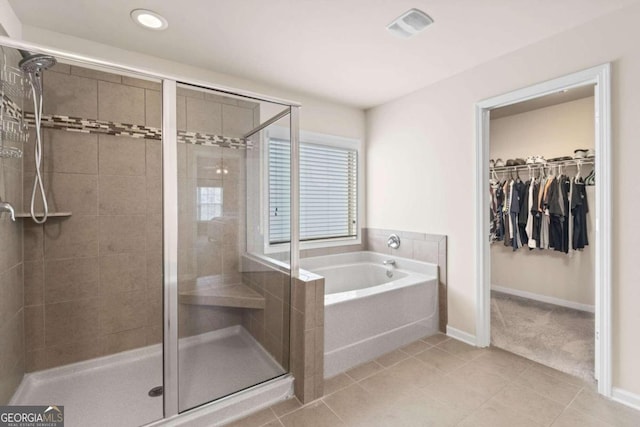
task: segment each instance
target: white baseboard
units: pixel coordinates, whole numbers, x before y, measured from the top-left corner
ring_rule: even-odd
[[[613,387],[611,396],[612,400],[616,401],[637,410],[640,410],[640,395],[619,388]]]
[[[477,346],[477,340],[476,336],[460,330],[447,325],[446,328],[446,334],[450,337],[466,343],[473,346]]]
[[[570,308],[591,313],[595,313],[595,306],[561,299],[553,297],[542,295],[520,290],[495,285],[491,285],[491,290],[497,291],[503,293],[521,297],[556,305]]]

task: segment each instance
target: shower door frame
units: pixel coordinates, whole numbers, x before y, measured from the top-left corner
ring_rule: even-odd
[[[164,359],[164,413],[165,419],[200,409],[235,396],[240,392],[251,390],[256,385],[244,390],[240,390],[229,396],[205,402],[198,406],[180,412],[179,405],[179,338],[178,333],[179,323],[178,316],[178,209],[177,118],[177,85],[180,84],[222,92],[232,95],[239,95],[227,89],[221,89],[200,83],[193,83],[186,79],[172,79],[164,78],[162,86],[163,103],[162,118],[163,205],[163,245],[164,273],[163,301]],[[252,95],[240,95],[257,101],[264,101],[281,105],[289,109],[282,117],[290,116],[291,175],[290,179],[291,197],[291,207],[290,279],[298,276],[299,268],[299,184],[297,179],[299,167],[299,105]]]
[[[489,170],[490,110],[582,86],[594,85],[595,170],[598,183],[596,187],[595,260],[595,354],[594,373],[598,383],[598,394],[615,398],[612,385],[612,265],[611,244],[612,217],[611,94],[611,63],[600,65],[516,90],[478,102],[475,107],[475,150],[476,158],[475,167],[476,183],[475,222],[476,322],[475,344],[480,347],[490,346],[490,295],[491,287],[490,274],[489,211],[488,206]]]
[[[214,405],[220,401],[227,401],[241,393],[254,391],[255,386],[224,398],[204,403],[200,406],[181,412],[178,408],[178,295],[177,280],[178,196],[177,155],[177,116],[176,112],[177,94],[177,83],[181,83],[253,100],[278,104],[289,109],[291,144],[291,223],[290,278],[299,277],[299,192],[297,174],[299,167],[299,110],[301,106],[299,102],[267,96],[255,93],[184,76],[159,72],[149,69],[101,59],[64,50],[0,36],[0,44],[10,48],[26,50],[35,53],[51,55],[68,62],[92,69],[159,81],[162,83],[162,126],[163,244],[163,396],[163,418],[152,422],[153,425],[161,424],[180,415],[205,410],[214,409]],[[280,377],[257,386],[267,386]]]

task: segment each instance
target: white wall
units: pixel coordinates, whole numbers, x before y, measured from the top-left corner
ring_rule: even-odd
[[[8,36],[14,38],[22,38],[22,25],[20,21],[13,10],[8,0],[0,0],[0,35]]]
[[[179,63],[164,59],[118,48],[58,33],[29,26],[23,26],[22,33],[22,38],[26,41],[71,52],[109,61],[159,72],[174,74],[186,77],[210,82],[214,84],[246,90],[265,95],[297,101],[302,104],[300,123],[302,129],[309,131],[353,138],[364,140],[365,132],[365,114],[363,110],[335,103],[304,94],[298,93],[257,82]]]
[[[491,119],[490,126],[490,158],[494,159],[501,158],[505,161],[510,158],[525,158],[532,155],[542,155],[547,159],[563,156],[573,156],[575,148],[595,148],[594,97],[589,97],[496,119]]]
[[[525,247],[515,251],[498,241],[491,246],[491,284],[511,289],[559,299],[591,306],[595,305],[595,187],[587,187],[587,199],[592,204],[587,220],[589,240],[592,244],[583,251],[572,251],[568,254],[549,250],[530,250]],[[491,120],[490,125],[490,158],[503,160],[534,155],[542,155],[547,159],[561,156],[572,155],[576,148],[593,148],[595,144],[594,109],[594,97],[581,99],[531,111]],[[566,173],[573,176],[576,172],[575,166],[566,167]],[[520,172],[522,179],[527,179],[528,172]],[[589,174],[585,166],[583,177]]]
[[[640,37],[640,5],[635,5],[494,60],[367,112],[367,210],[369,227],[420,231],[448,235],[448,298],[450,326],[475,334],[474,209],[474,162],[474,104],[480,100],[606,62],[613,62],[613,208],[613,385],[640,395],[640,341],[636,332],[640,321],[639,250],[640,229],[637,225],[637,213],[640,208],[640,198],[630,195],[637,195],[637,168],[635,161],[640,155],[640,127],[637,122],[640,111],[640,51],[636,42]]]

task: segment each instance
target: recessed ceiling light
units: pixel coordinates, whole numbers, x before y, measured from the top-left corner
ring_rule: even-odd
[[[136,9],[131,11],[131,17],[135,23],[143,27],[148,29],[159,30],[163,30],[168,27],[168,23],[166,19],[160,15],[152,11],[143,9]]]
[[[424,30],[427,26],[431,25],[434,21],[431,17],[421,10],[413,8],[404,13],[389,24],[387,25],[387,29],[393,34],[402,38],[409,38]]]

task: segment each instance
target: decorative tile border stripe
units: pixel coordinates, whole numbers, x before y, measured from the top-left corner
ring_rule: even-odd
[[[0,102],[0,107],[2,110],[3,114],[12,119],[16,120],[20,120],[22,115],[21,109],[18,104],[9,98],[4,94]]]
[[[58,115],[43,115],[41,122],[42,127],[52,129],[76,132],[98,134],[103,134],[155,140],[161,140],[162,136],[162,130],[158,128],[140,125],[128,124]],[[251,149],[252,145],[251,141],[240,138],[233,138],[215,135],[178,130],[177,137],[178,142],[199,145],[212,146],[224,148],[241,149]],[[25,121],[29,126],[33,126],[35,122],[34,114],[30,112],[25,112]]]
[[[201,145],[217,146],[217,147],[237,149],[252,149],[252,143],[250,140],[246,140],[242,138],[233,138],[221,136],[178,130],[177,135],[179,142]]]

